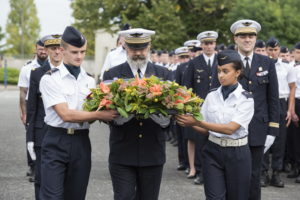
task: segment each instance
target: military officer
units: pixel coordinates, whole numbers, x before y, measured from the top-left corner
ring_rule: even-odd
[[[254,102],[251,94],[245,91],[238,82],[238,78],[241,74],[243,66],[239,55],[236,51],[230,50],[225,50],[218,54],[218,77],[222,86],[209,93],[206,98],[201,110],[204,120],[200,121],[195,120],[192,115],[180,115],[176,116],[178,123],[185,126],[192,126],[198,132],[209,134],[209,140],[205,145],[203,151],[203,174],[205,183],[204,186],[206,198],[210,200],[215,199],[242,200],[246,200],[249,195],[248,191],[250,183],[251,173],[251,157],[248,142],[248,126],[252,118],[254,111]]]
[[[201,46],[203,50],[203,54],[195,58],[188,63],[188,66],[184,73],[184,79],[183,84],[188,88],[192,88],[195,93],[200,97],[204,99],[208,93],[212,85],[212,78],[213,74],[217,74],[217,63],[215,51],[216,45],[216,41],[218,37],[218,33],[214,31],[205,31],[198,34],[197,40],[201,42]],[[203,183],[201,172],[201,154],[202,148],[207,140],[207,136],[198,134],[191,128],[186,128],[185,136],[187,137],[188,141],[188,149],[190,168],[190,172],[188,177],[193,177],[197,172],[197,176],[194,182],[196,184]],[[196,160],[196,169],[193,167],[194,163],[194,160]],[[195,153],[195,148],[196,150],[196,156]]]
[[[255,21],[246,19],[247,20],[239,20],[232,24],[233,25],[229,28],[234,35],[234,40],[237,46],[238,52],[244,65],[244,74],[239,81],[243,88],[251,94],[253,95],[254,103],[255,105],[254,116],[249,126],[249,143],[252,160],[252,167],[250,192],[249,199],[257,200],[261,198],[260,178],[262,162],[264,150],[267,150],[274,142],[275,138],[279,133],[279,106],[278,83],[274,61],[265,56],[254,53],[254,48],[256,41],[257,33],[262,29],[259,23]],[[216,76],[213,80],[217,80]]]
[[[132,116],[122,123],[110,123],[110,139],[109,168],[111,176],[115,200],[131,200],[135,199],[150,200],[158,200],[163,168],[166,159],[165,150],[165,137],[163,129],[168,123],[164,125],[154,117],[147,119],[138,119]],[[116,78],[122,78],[126,79],[136,77],[147,77],[154,75],[165,80],[169,78],[169,73],[167,69],[163,67],[155,65],[151,62],[149,56],[151,37],[156,32],[138,28],[125,31],[121,31],[120,34],[125,36],[125,48],[128,56],[126,62],[120,65],[115,67],[104,73],[104,80],[112,80]]]
[[[98,120],[109,121],[117,116],[117,112],[112,110],[97,112],[90,112],[82,111],[82,105],[86,96],[90,93],[89,88],[95,87],[95,82],[80,66],[83,61],[87,46],[86,38],[77,30],[71,26],[67,26],[62,36],[61,47],[63,55],[63,63],[57,67],[50,70],[41,78],[40,85],[40,89],[45,110],[45,122],[48,126],[42,145],[41,160],[41,180],[40,199],[60,199],[71,200],[76,199],[81,200],[85,199],[91,166],[91,147],[89,137],[89,123],[86,121]]]
[[[185,41],[183,45],[184,45],[184,46],[189,48],[189,55],[190,59],[192,59],[196,57],[196,51],[193,51],[193,48],[197,46],[200,46],[200,41],[198,40],[187,40],[189,41]]]
[[[41,67],[32,69],[30,77],[30,82],[28,95],[27,108],[27,143],[28,152],[29,152],[32,159],[35,160],[35,195],[36,199],[40,199],[39,194],[41,179],[41,146],[43,138],[47,130],[47,126],[44,121],[45,113],[40,91],[39,88],[39,83],[42,76],[48,71],[55,67],[60,66],[62,59],[62,54],[60,48],[61,35],[47,35],[40,40],[44,43],[45,51],[49,56],[49,60],[44,63]]]
[[[266,49],[266,45],[264,41],[262,40],[257,40],[255,44],[254,50],[254,54],[255,53],[267,56]]]
[[[272,37],[266,42],[268,56],[274,58],[275,65],[278,81],[279,96],[280,106],[280,117],[279,136],[275,138],[274,144],[271,147],[264,155],[262,170],[261,182],[261,186],[265,187],[269,184],[276,187],[284,187],[284,184],[280,177],[280,172],[283,168],[283,162],[285,149],[286,137],[287,133],[286,127],[291,121],[292,116],[294,113],[294,108],[295,94],[296,84],[295,86],[296,78],[294,68],[283,60],[279,59],[280,47],[279,41],[276,38]],[[272,163],[272,178],[270,182],[268,173],[270,160],[269,156],[269,152],[273,153],[271,159]]]
[[[289,173],[288,178],[296,178],[295,182],[300,184],[300,149],[299,145],[300,137],[299,131],[300,133],[300,125],[299,121],[300,115],[300,42],[298,42],[294,47],[294,54],[295,62],[294,66],[295,72],[297,78],[296,83],[295,104],[295,114],[293,117],[293,122],[289,128],[288,138],[289,137],[291,138],[291,142],[290,151],[293,157],[292,158],[292,170],[290,174]]]
[[[26,103],[28,95],[28,90],[30,81],[30,77],[31,69],[33,69],[39,67],[44,63],[48,56],[44,49],[44,44],[40,41],[42,40],[38,40],[35,45],[36,49],[36,55],[34,60],[28,62],[22,67],[19,75],[18,86],[20,90],[19,107],[20,105],[20,117],[22,122],[26,127]],[[33,182],[34,180],[33,176],[34,174],[34,163],[31,158],[28,152],[27,150],[27,163],[29,167],[29,171],[27,172],[27,176],[30,176],[29,181]]]
[[[291,59],[290,57],[290,53],[288,48],[284,46],[281,46],[280,51],[279,58],[284,62],[290,63]]]
[[[177,166],[177,170],[186,170],[189,166],[187,152],[187,140],[184,136],[184,127],[177,125],[176,128],[177,137],[178,141],[178,157],[179,165]],[[180,47],[175,50],[175,54],[178,56],[180,64],[178,66],[176,70],[175,79],[175,80],[179,85],[183,85],[184,72],[188,66],[189,56],[189,51],[188,47]]]

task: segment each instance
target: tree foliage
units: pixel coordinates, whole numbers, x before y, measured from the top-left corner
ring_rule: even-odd
[[[155,30],[157,33],[153,42],[154,48],[161,49],[172,49],[181,46],[184,41],[190,39],[195,39],[198,33],[208,30],[216,30],[219,34],[218,43],[228,43],[232,42],[232,34],[229,29],[232,23],[239,19],[243,19],[247,18],[257,20],[262,26],[262,31],[258,36],[265,40],[271,36],[275,36],[280,40],[282,44],[293,44],[297,41],[300,30],[300,13],[298,12],[300,8],[300,0],[258,0],[254,1],[250,0],[161,0],[74,0],[72,4],[73,11],[73,15],[75,19],[75,25],[82,30],[84,34],[88,37],[90,49],[90,53],[93,54],[94,48],[94,40],[95,36],[94,31],[98,29],[103,28],[110,32],[116,32],[115,27],[122,27],[125,23],[129,23],[133,28],[140,27]]]
[[[37,13],[35,3],[34,5],[34,0],[10,0],[10,6],[11,10],[9,14],[7,23],[6,27],[7,39],[7,53],[14,55],[21,55],[23,56],[28,54],[32,54],[34,51],[34,45],[39,36],[40,28],[39,21],[37,17]]]

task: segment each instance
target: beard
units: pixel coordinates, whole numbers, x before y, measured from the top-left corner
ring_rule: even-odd
[[[150,53],[148,53],[147,56],[140,55],[136,55],[131,57],[127,55],[127,60],[130,66],[136,68],[136,69],[140,69],[144,67],[148,62],[150,57]]]

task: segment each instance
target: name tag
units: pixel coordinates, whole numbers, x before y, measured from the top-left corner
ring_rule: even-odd
[[[255,74],[258,76],[266,76],[268,73],[267,69],[266,71],[258,72]]]

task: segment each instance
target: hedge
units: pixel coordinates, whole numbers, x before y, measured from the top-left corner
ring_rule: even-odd
[[[19,72],[21,71],[17,70],[19,69],[13,68],[8,67],[7,70],[7,83],[10,84],[15,84],[15,86],[18,82]],[[0,70],[0,83],[3,84],[4,82],[4,67],[1,67]]]

